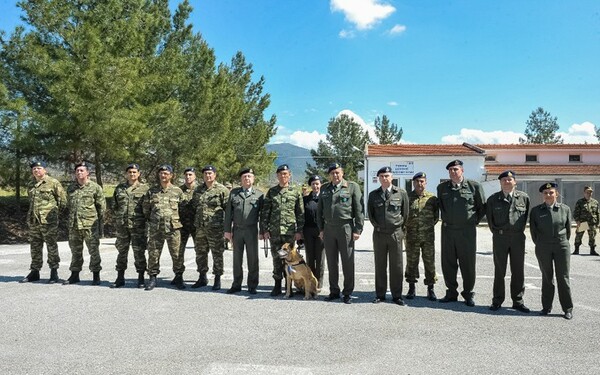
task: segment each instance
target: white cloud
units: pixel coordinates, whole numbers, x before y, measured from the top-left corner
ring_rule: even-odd
[[[362,129],[368,132],[371,139],[373,140],[377,139],[375,135],[375,128],[373,124],[368,124],[358,115],[352,111],[348,109],[347,109],[340,111],[336,117],[336,118],[339,117],[344,114],[351,118],[353,118],[356,123],[360,125]]]
[[[342,12],[348,22],[354,24],[356,28],[360,30],[369,29],[382,20],[390,16],[396,10],[392,5],[384,3],[380,0],[330,0],[330,8],[332,12]]]
[[[388,32],[388,34],[393,35],[397,35],[401,34],[406,31],[407,27],[404,25],[397,24],[391,28]]]
[[[338,35],[339,35],[340,38],[349,39],[356,37],[354,31],[350,30],[341,30]]]
[[[562,136],[564,143],[598,143],[598,139],[595,135],[595,125],[590,122],[584,122],[581,124],[572,124],[566,132],[557,132],[558,135]]]
[[[316,149],[319,141],[326,139],[326,135],[320,133],[316,131],[309,132],[305,131],[292,131],[288,129],[283,126],[278,126],[277,134],[271,138],[270,143],[276,144],[283,143],[289,143],[301,147],[309,149]]]
[[[466,142],[473,144],[510,144],[519,143],[519,137],[525,137],[522,133],[507,131],[490,131],[488,132],[476,129],[472,129],[462,128],[459,134],[449,135],[442,137],[442,143],[451,144],[459,144]]]
[[[389,101],[387,104],[390,106],[398,106],[398,103],[395,101]]]

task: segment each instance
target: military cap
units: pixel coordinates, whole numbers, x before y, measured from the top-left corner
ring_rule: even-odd
[[[130,169],[135,169],[139,171],[140,169],[140,168],[139,164],[136,163],[132,163],[130,164],[126,167],[126,171],[128,171]]]
[[[426,173],[424,172],[417,172],[412,178],[413,181],[419,178],[427,178]]]
[[[321,181],[321,180],[320,176],[316,175],[312,175],[308,180],[308,184],[310,185],[313,183],[311,182],[317,181]]]
[[[584,188],[584,192],[587,191],[592,191],[593,193],[593,188],[589,186],[585,186]]]
[[[547,189],[556,188],[554,189],[558,188],[558,184],[557,184],[553,182],[547,182],[549,183],[545,183],[539,188],[539,192],[542,192]]]
[[[246,167],[244,168],[242,168],[239,172],[239,176],[241,176],[248,173],[254,174],[254,172],[252,168]]]
[[[30,163],[30,168],[39,167],[46,168],[47,165],[46,162],[42,161],[34,161]]]
[[[460,160],[457,159],[452,161],[446,165],[446,169],[448,170],[453,166],[462,166],[463,164],[464,163]]]
[[[327,172],[329,173],[334,170],[339,168],[343,168],[342,167],[339,163],[334,163],[330,165],[329,166]]]
[[[510,177],[515,178],[516,176],[516,175],[513,171],[509,170],[502,172],[498,177],[499,181],[500,180],[505,177]]]
[[[84,167],[89,170],[90,169],[89,164],[84,161],[82,161],[80,162],[76,164],[75,163],[74,170],[76,170],[78,168],[83,166]]]
[[[196,171],[194,167],[187,167],[184,171],[184,173],[190,172],[194,172],[195,174],[195,170]]]
[[[164,165],[159,166],[158,171],[167,171],[171,173],[173,173],[173,167],[171,165],[167,164],[162,164]]]
[[[207,165],[202,168],[202,173],[206,172],[207,171],[211,171],[215,173],[217,173],[217,168],[212,165]]]
[[[381,174],[388,173],[392,173],[392,171],[390,167],[389,166],[385,166],[385,167],[380,168],[377,173],[377,177],[378,176]]]
[[[278,166],[276,172],[277,173],[284,171],[289,171],[290,169],[288,165],[286,164],[281,164],[283,165]]]

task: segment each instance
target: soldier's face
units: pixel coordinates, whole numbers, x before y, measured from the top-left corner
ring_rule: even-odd
[[[335,185],[339,184],[340,183],[342,179],[344,174],[342,168],[338,168],[329,172],[330,181]]]
[[[380,183],[383,188],[388,188],[391,184],[392,180],[392,176],[393,177],[391,173],[381,173],[378,175],[378,179]]]
[[[288,170],[284,170],[277,173],[277,178],[280,186],[287,186],[289,183],[291,176],[290,172]]]
[[[139,170],[138,170],[134,168],[129,168],[131,169],[127,170],[126,175],[128,182],[132,184],[138,181],[140,175]]]
[[[168,183],[171,181],[172,175],[169,171],[165,170],[161,170],[158,175],[160,183]]]
[[[552,188],[548,189],[544,189],[542,193],[544,201],[547,205],[552,205],[556,203],[558,196],[558,192],[555,188]]]
[[[253,185],[254,181],[254,174],[250,173],[245,173],[247,174],[243,174],[240,178],[241,186],[246,189],[251,187]]]
[[[32,168],[32,175],[38,180],[42,179],[45,176],[46,172],[45,168],[41,166],[36,166]]]
[[[216,178],[216,175],[214,171],[208,170],[210,171],[207,171],[203,172],[203,180],[208,183],[214,182]]]
[[[587,200],[591,199],[593,192],[592,190],[587,190],[585,191],[584,192],[584,198]]]
[[[312,191],[317,194],[320,192],[321,185],[321,181],[320,180],[316,180],[311,183],[311,185]]]
[[[450,179],[454,182],[457,183],[461,181],[463,174],[463,167],[461,166],[453,166],[448,169]]]
[[[426,187],[427,183],[427,182],[426,178],[418,178],[413,180],[413,187],[416,193],[420,195],[421,194],[422,194]]]
[[[76,167],[75,174],[76,178],[78,181],[79,182],[85,182],[87,179],[89,175],[89,171],[85,166],[81,166],[77,168]]]
[[[516,181],[513,177],[507,176],[508,177],[504,177],[500,180],[502,191],[505,193],[509,193],[513,191],[516,186]]]
[[[195,172],[189,171],[184,174],[184,180],[187,185],[191,185],[196,179],[196,176]]]

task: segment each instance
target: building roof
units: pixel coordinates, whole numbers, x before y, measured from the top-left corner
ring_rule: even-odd
[[[485,166],[488,175],[498,175],[507,170],[511,170],[516,173],[518,179],[518,175],[584,175],[600,175],[600,165],[575,165],[571,164],[567,165],[529,164],[525,165],[511,164],[504,164],[486,163]]]
[[[535,150],[554,151],[575,150],[593,150],[600,151],[600,144],[589,144],[553,144],[552,145],[546,144],[477,144],[476,146],[487,151],[492,150],[516,150],[514,151],[523,150]]]
[[[461,144],[463,145],[451,144],[408,144],[386,145],[368,145],[366,156],[380,156],[403,155],[420,155],[447,156],[467,156],[471,155],[475,156],[484,154],[484,151],[475,146],[465,143]]]

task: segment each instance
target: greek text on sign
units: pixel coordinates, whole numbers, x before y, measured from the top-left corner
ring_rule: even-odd
[[[408,162],[397,163],[392,165],[393,174],[396,175],[413,175],[414,173],[414,162],[410,161],[406,161]]]

